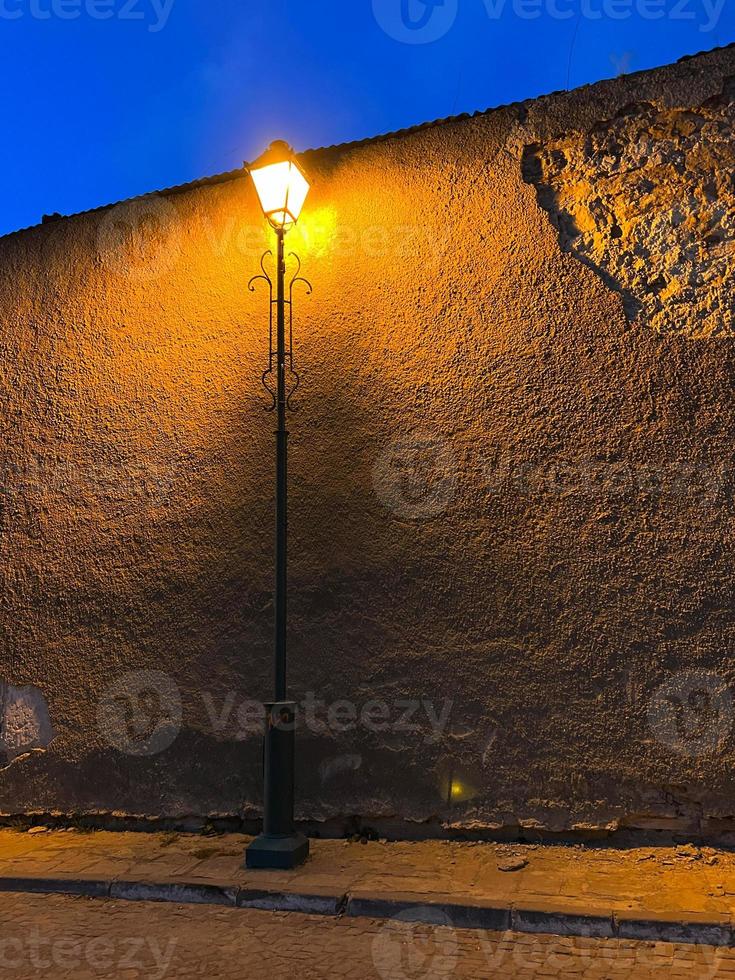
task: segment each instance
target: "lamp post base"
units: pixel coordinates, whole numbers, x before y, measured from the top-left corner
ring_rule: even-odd
[[[309,841],[304,835],[296,833],[288,837],[270,835],[263,833],[256,838],[247,848],[245,858],[245,867],[249,869],[262,869],[289,870],[296,867],[305,861],[309,853]]]

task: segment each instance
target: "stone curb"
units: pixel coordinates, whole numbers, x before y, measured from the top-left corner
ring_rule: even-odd
[[[281,891],[273,891],[242,888],[237,893],[236,906],[240,908],[274,911],[291,911],[312,914],[335,916],[343,912],[346,902],[346,895],[306,893],[289,893]]]
[[[595,939],[616,939],[730,947],[735,946],[735,923],[733,919],[699,912],[686,913],[610,912],[599,909],[586,913],[556,908],[546,901],[537,905],[502,905],[478,899],[470,903],[459,902],[453,897],[398,892],[390,897],[357,891],[351,894],[315,890],[303,893],[243,887],[231,882],[139,881],[119,879],[103,880],[59,876],[51,878],[28,876],[0,877],[0,892],[55,894],[134,901],[218,905],[236,908],[294,912],[332,916],[391,918],[466,929],[482,929],[497,932],[539,933]]]
[[[456,928],[483,929],[500,932],[511,930],[511,908],[478,902],[470,905],[460,904],[445,896],[431,896],[411,894],[398,894],[387,897],[355,892],[346,897],[345,915],[352,917],[399,918],[403,921],[417,921],[452,926]]]
[[[109,897],[111,883],[108,881],[67,877],[50,878],[14,876],[15,877],[0,877],[0,892],[36,893],[45,894],[63,894],[99,898],[105,898]]]
[[[584,937],[598,939],[606,939],[619,938],[613,911],[601,913],[582,913],[551,906],[545,908],[521,906],[514,907],[511,913],[511,931],[530,933],[550,933],[555,935]]]
[[[109,898],[130,901],[143,901],[234,906],[240,889],[235,885],[223,885],[208,883],[191,883],[170,881],[158,883],[116,879],[110,883]]]

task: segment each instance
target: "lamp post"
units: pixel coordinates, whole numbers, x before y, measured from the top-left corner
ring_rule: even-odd
[[[310,292],[311,285],[299,275],[300,261],[295,255],[297,266],[286,291],[285,234],[297,221],[309,189],[309,184],[289,145],[278,140],[249,169],[265,216],[275,232],[277,240],[275,298],[273,281],[264,264],[273,253],[269,250],[261,258],[262,273],[250,280],[249,287],[253,291],[258,280],[266,281],[270,291],[269,363],[262,380],[273,401],[268,410],[276,413],[276,487],[275,582],[274,600],[275,620],[274,653],[275,701],[265,704],[264,788],[264,812],[263,831],[246,849],[247,868],[289,869],[303,862],[310,852],[308,839],[294,830],[294,753],[296,704],[287,700],[287,467],[288,447],[287,412],[292,408],[290,401],[299,383],[293,364],[293,290],[296,283],[304,283]],[[286,306],[288,310],[288,342],[286,336]],[[275,311],[275,345],[274,340],[274,307]]]

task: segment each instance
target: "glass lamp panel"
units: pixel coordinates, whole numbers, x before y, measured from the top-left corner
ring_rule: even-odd
[[[288,187],[287,208],[294,222],[298,220],[309,190],[309,184],[300,169],[294,163],[289,164],[290,169]]]
[[[290,175],[292,166],[290,162],[286,161],[268,165],[251,171],[252,176],[263,211],[269,218],[277,213],[286,211],[290,180]]]

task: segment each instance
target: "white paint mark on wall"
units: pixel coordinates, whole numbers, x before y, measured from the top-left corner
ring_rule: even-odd
[[[346,754],[322,761],[319,767],[319,774],[322,785],[338,774],[356,771],[361,768],[363,758],[359,755],[352,755]]]
[[[9,765],[18,757],[33,751],[45,750],[53,739],[55,734],[50,718],[46,701],[39,688],[32,686],[16,687],[0,681],[0,705],[2,712],[0,719],[0,752],[4,757],[4,762]]]

